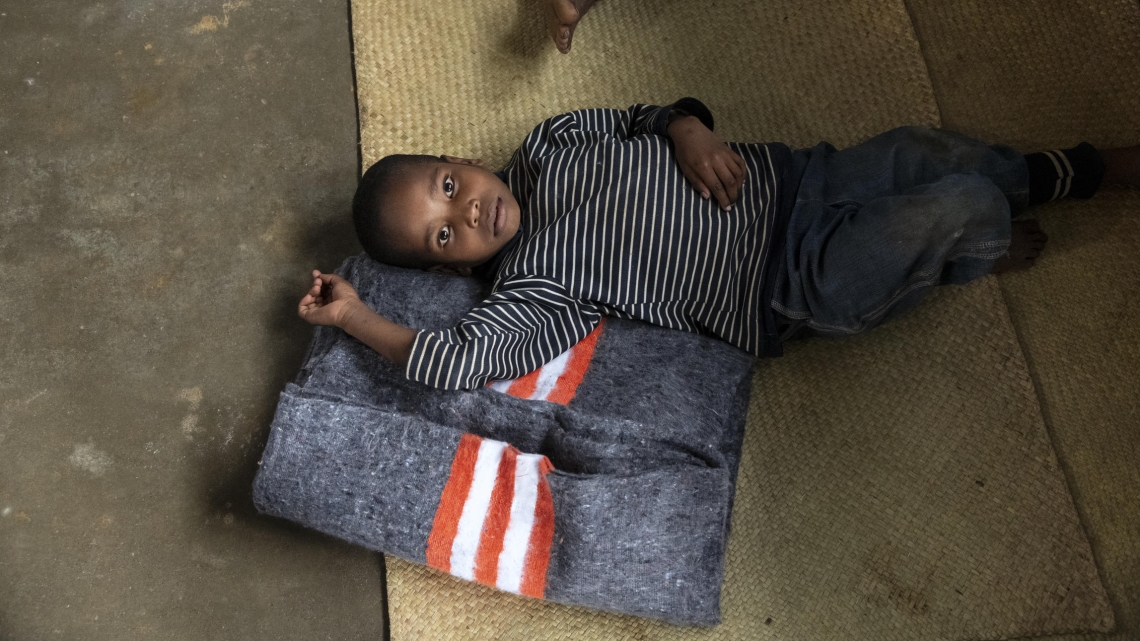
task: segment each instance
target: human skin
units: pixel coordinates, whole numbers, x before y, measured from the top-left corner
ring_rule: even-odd
[[[521,216],[520,206],[505,183],[493,173],[484,169],[481,160],[442,156],[438,162],[413,165],[403,170],[398,181],[383,198],[382,207],[384,213],[381,230],[391,251],[411,264],[433,271],[468,276],[472,268],[490,259],[518,232]]]
[[[545,0],[545,12],[548,32],[559,51],[563,54],[569,53],[572,43],[572,38],[580,20],[594,4],[596,0]]]
[[[392,213],[384,223],[396,251],[430,271],[467,276],[472,268],[490,259],[517,232],[521,214],[519,205],[505,184],[479,161],[442,155],[440,162],[409,167],[408,175],[385,199],[385,211]],[[362,303],[352,285],[338,276],[314,270],[312,285],[298,305],[299,316],[311,324],[337,326],[358,339],[400,367],[406,366],[417,332],[381,317]],[[669,124],[668,133],[674,144],[676,162],[690,184],[705,198],[715,197],[722,209],[730,209],[746,177],[744,161],[696,118],[688,115]],[[1015,221],[1010,250],[995,266],[996,273],[1032,267],[1047,239],[1035,221]],[[1106,166],[1105,187],[1140,188],[1140,145],[1100,151]]]
[[[517,232],[521,216],[520,206],[505,184],[477,160],[442,155],[439,162],[410,165],[385,197],[383,229],[392,251],[429,271],[468,276],[472,268],[492,258]],[[313,270],[311,287],[298,305],[298,315],[311,324],[338,326],[400,367],[406,366],[417,332],[378,315],[361,302],[353,286],[338,276]],[[722,209],[731,209],[746,178],[745,161],[695,117],[687,116],[671,121],[667,132],[674,145],[676,162],[690,184],[706,199],[715,198]]]

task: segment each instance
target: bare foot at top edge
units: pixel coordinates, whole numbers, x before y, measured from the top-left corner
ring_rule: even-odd
[[[569,53],[571,46],[574,32],[580,20],[589,10],[596,0],[545,0],[546,8],[546,18],[549,34],[559,51],[564,54]]]
[[[1035,219],[1013,221],[1011,229],[1011,241],[1008,251],[994,263],[991,273],[997,274],[1028,269],[1034,265],[1048,239]]]

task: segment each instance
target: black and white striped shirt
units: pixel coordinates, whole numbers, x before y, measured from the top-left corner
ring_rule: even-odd
[[[539,368],[584,338],[605,315],[639,319],[664,327],[715,335],[755,355],[778,355],[780,351],[769,303],[794,190],[789,188],[790,151],[782,144],[729,144],[747,163],[748,175],[731,211],[720,211],[715,199],[704,200],[686,181],[674,159],[671,142],[665,135],[669,113],[675,107],[700,118],[711,128],[711,116],[699,101],[686,99],[665,107],[634,105],[627,110],[587,109],[552,117],[530,133],[502,173],[523,211],[519,239],[502,258],[491,295],[466,315],[454,329],[418,332],[406,369],[407,378],[447,390],[476,388],[491,380],[513,379]]]

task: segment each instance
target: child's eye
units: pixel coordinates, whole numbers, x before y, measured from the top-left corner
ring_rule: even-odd
[[[444,227],[439,231],[438,238],[439,242],[441,246],[445,245],[448,241],[450,239],[451,231],[449,227]]]
[[[443,190],[446,195],[451,196],[454,191],[454,182],[450,177],[446,177],[443,183]]]

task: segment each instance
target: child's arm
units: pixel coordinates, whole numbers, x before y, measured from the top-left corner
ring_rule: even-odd
[[[403,369],[406,365],[416,336],[416,331],[392,322],[374,312],[361,302],[354,288],[344,279],[332,274],[324,274],[314,269],[312,286],[299,303],[298,312],[301,318],[314,325],[332,325],[342,329]]]
[[[562,114],[544,121],[529,134],[503,171],[512,177],[509,183],[517,185],[527,195],[542,170],[544,157],[561,149],[581,145],[584,138],[612,138],[620,141],[639,135],[654,135],[667,136],[673,140],[678,164],[688,182],[706,199],[715,195],[720,206],[727,210],[734,202],[746,176],[746,164],[713,131],[714,121],[711,113],[703,103],[693,98],[684,98],[664,106],[637,104],[625,110],[607,109],[585,109]]]
[[[677,164],[690,184],[706,199],[714,194],[722,209],[729,210],[735,201],[747,174],[745,161],[730,148],[698,118],[691,115],[672,119],[668,126],[668,135],[674,144]]]
[[[490,381],[516,378],[540,367],[574,345],[596,327],[602,315],[599,310],[569,298],[557,283],[540,279],[529,279],[506,286],[476,307],[453,329],[419,332],[392,322],[374,312],[361,301],[353,287],[340,276],[313,271],[313,285],[298,305],[299,316],[311,324],[339,327],[403,369],[410,380],[443,389],[475,389]]]
[[[541,123],[530,132],[503,171],[514,178],[509,183],[522,185],[526,192],[542,170],[545,157],[562,149],[576,147],[590,141],[600,141],[609,138],[619,141],[641,135],[667,136],[670,119],[681,114],[696,117],[711,130],[715,126],[712,114],[703,103],[694,98],[683,98],[673,103],[663,106],[636,104],[624,110],[599,108],[583,109],[565,113],[549,118]]]
[[[572,298],[560,282],[537,277],[501,280],[497,290],[467,313],[454,328],[419,332],[413,344],[405,372],[408,379],[441,389],[474,389],[482,387],[489,381],[515,379],[541,367],[586,337],[600,322],[603,312],[596,304]]]

